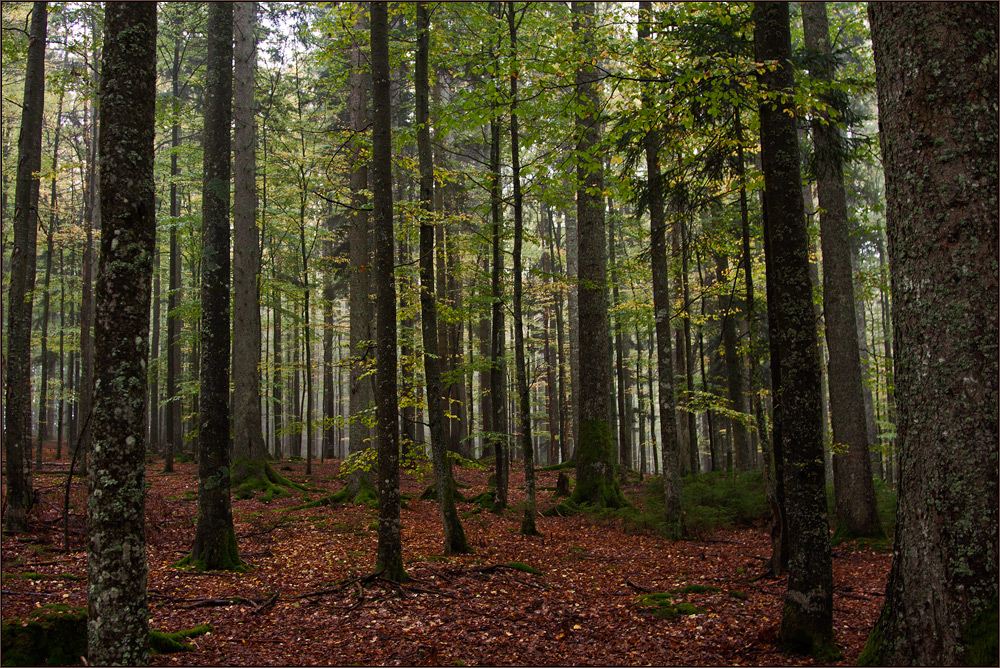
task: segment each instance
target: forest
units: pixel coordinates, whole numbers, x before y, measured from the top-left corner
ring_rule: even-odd
[[[1000,168],[998,4],[973,2],[2,2],[2,249],[2,665],[998,665]]]

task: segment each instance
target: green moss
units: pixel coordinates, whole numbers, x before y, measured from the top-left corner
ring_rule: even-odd
[[[687,615],[704,614],[706,611],[688,602],[673,603],[671,593],[661,592],[644,594],[637,597],[637,603],[644,607],[651,608],[656,615],[669,620],[674,620],[683,615]]]
[[[540,570],[531,566],[521,562],[509,562],[505,565],[509,568],[520,571],[535,575],[543,575],[543,572]]]
[[[200,570],[227,571],[241,573],[246,573],[248,568],[239,558],[238,548],[234,531],[230,529],[226,533],[220,550],[209,555],[201,554],[198,558],[194,558],[192,554],[187,555],[173,565],[176,567],[189,568]]]
[[[189,651],[194,647],[181,641],[183,640],[204,635],[212,631],[213,627],[209,624],[203,624],[198,626],[173,633],[168,633],[152,630],[150,630],[150,648],[152,652],[162,654]]]
[[[39,607],[23,619],[13,618],[3,622],[0,632],[0,643],[3,647],[2,666],[40,666],[79,665],[87,650],[87,608],[75,608],[62,604]]]
[[[600,507],[620,508],[629,505],[622,492],[613,471],[614,461],[613,441],[610,426],[602,420],[591,419],[580,421],[580,441],[577,451],[577,461],[578,480],[570,500],[578,504],[588,503]]]
[[[748,596],[746,593],[736,590],[727,590],[727,593],[732,597],[738,600],[748,600]]]
[[[566,469],[571,469],[575,468],[575,460],[576,459],[572,458],[561,463],[543,467],[540,467],[535,470],[539,471],[558,471]]]
[[[798,605],[786,602],[782,614],[780,633],[780,640],[783,650],[788,653],[809,655],[823,662],[835,661],[841,658],[841,653],[833,641],[832,628],[824,628],[812,618],[802,613]]]
[[[675,591],[676,593],[683,594],[699,593],[720,592],[719,588],[713,586],[696,584],[689,584]]]
[[[996,666],[1000,660],[1000,647],[998,647],[998,635],[997,631],[999,622],[998,615],[998,599],[994,598],[992,605],[981,611],[976,617],[963,631],[962,640],[965,647],[964,664],[970,666]]]
[[[888,616],[884,607],[882,612],[877,619],[859,656],[857,662],[857,666],[871,666],[882,665],[881,656],[881,650],[884,638],[884,625]]]
[[[52,574],[48,574],[29,572],[23,573],[5,573],[1,576],[3,580],[14,579],[20,579],[36,581],[55,580],[71,580],[76,581],[87,580],[86,576],[64,573]]]
[[[495,505],[496,491],[495,489],[491,489],[467,500],[477,505],[483,510],[492,511]]]

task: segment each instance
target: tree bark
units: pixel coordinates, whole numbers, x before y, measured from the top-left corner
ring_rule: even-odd
[[[230,430],[229,382],[230,378],[230,233],[229,227],[233,66],[233,5],[214,1],[208,9],[203,171],[200,370],[198,464],[199,468],[198,520],[189,565],[208,570],[238,570],[242,568],[238,552],[231,507]]]
[[[394,276],[390,89],[388,8],[386,3],[374,2],[370,6],[373,121],[372,172],[373,212],[372,225],[375,235],[376,341],[376,406],[378,457],[378,541],[376,571],[386,578],[397,581],[406,580],[402,557],[399,478],[399,440],[396,341],[396,302]]]
[[[164,454],[164,471],[169,473],[174,471],[173,461],[174,453],[181,450],[183,443],[181,420],[181,399],[179,393],[179,383],[181,371],[181,336],[182,317],[177,311],[182,303],[181,258],[177,228],[177,221],[180,215],[180,205],[177,182],[180,175],[177,153],[181,145],[180,136],[180,73],[181,55],[180,34],[175,38],[171,71],[172,109],[173,115],[171,131],[170,215],[174,223],[170,228],[169,239],[170,248],[167,329],[166,428]]]
[[[828,658],[839,654],[833,642],[832,617],[833,576],[826,505],[820,410],[820,370],[809,273],[808,240],[801,186],[798,143],[792,103],[793,81],[788,3],[757,2],[753,10],[755,44],[759,61],[777,64],[759,77],[766,97],[760,106],[762,159],[765,188],[765,234],[770,248],[767,263],[769,289],[773,287],[775,328],[770,331],[778,351],[777,366],[781,391],[774,397],[780,408],[785,484],[785,504],[789,533],[789,577],[779,637],[786,648]]]
[[[864,664],[927,665],[989,665],[997,663],[998,535],[998,287],[997,179],[998,175],[998,11],[996,5],[877,3],[869,5],[886,184],[889,254],[892,283],[900,477],[895,549],[884,606],[859,661]]]
[[[146,546],[145,542],[146,368],[149,355],[150,293],[156,227],[154,168],[156,77],[156,3],[108,2],[105,9],[105,34],[100,92],[101,156],[101,208],[104,218],[95,294],[95,387],[87,510],[88,614],[88,660],[99,665],[144,665],[149,659]]]
[[[31,447],[31,327],[35,273],[39,190],[40,184],[37,174],[41,166],[41,143],[45,80],[44,61],[47,27],[47,2],[34,2],[32,11],[18,151],[18,162],[15,186],[14,244],[10,266],[7,380],[5,406],[4,439],[7,471],[6,530],[18,532],[27,530],[27,515],[32,504]]]

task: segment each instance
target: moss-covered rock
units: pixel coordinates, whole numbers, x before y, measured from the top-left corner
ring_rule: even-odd
[[[83,607],[78,608],[58,604],[39,607],[23,619],[15,618],[4,621],[0,630],[0,643],[3,647],[2,666],[45,666],[80,665],[87,652],[87,610]]]

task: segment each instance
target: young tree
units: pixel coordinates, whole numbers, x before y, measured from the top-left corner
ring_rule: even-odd
[[[596,18],[594,2],[573,2],[574,31],[581,43],[585,60],[576,70],[576,83],[579,99],[576,121],[577,159],[577,206],[579,261],[579,298],[580,360],[588,365],[585,373],[581,373],[580,405],[580,437],[576,452],[577,483],[571,498],[574,502],[582,502],[615,508],[627,505],[614,474],[615,455],[611,426],[612,370],[607,291],[607,237],[604,211],[602,158],[598,154],[600,147],[599,103],[597,53],[595,42]]]
[[[430,23],[428,5],[421,1],[416,7],[417,48],[414,68],[420,199],[421,208],[419,257],[420,273],[421,329],[424,350],[424,362],[433,467],[444,532],[444,554],[467,553],[471,551],[456,509],[454,483],[452,479],[445,440],[438,335],[434,279],[434,178],[429,125],[429,94],[428,65],[430,38]]]
[[[100,93],[101,206],[103,221],[100,256],[95,288],[95,387],[87,512],[88,611],[88,660],[97,665],[144,665],[149,659],[145,518],[146,392],[152,265],[156,233],[154,165],[156,78],[156,3],[108,2],[105,7],[105,32]]]
[[[373,122],[372,170],[373,224],[375,237],[376,339],[376,380],[375,393],[378,447],[378,543],[376,571],[389,580],[402,581],[406,576],[402,560],[399,478],[399,426],[398,422],[396,298],[394,278],[391,120],[388,9],[386,2],[371,2],[370,10]]]
[[[199,511],[194,544],[188,562],[195,567],[208,570],[236,570],[241,569],[231,507],[229,372],[230,348],[230,234],[229,227],[231,126],[233,70],[233,4],[213,1],[208,8],[203,174],[199,431]]]
[[[840,447],[833,453],[834,482],[837,514],[837,533],[845,537],[885,535],[878,516],[871,469],[855,301],[842,157],[843,137],[830,111],[823,111],[813,116],[812,128],[819,204],[823,269],[823,309],[829,358],[829,388],[833,441]],[[802,11],[805,45],[817,55],[812,74],[825,83],[833,83],[833,73],[826,2],[802,3]],[[845,103],[830,93],[824,100],[834,111],[845,112]]]
[[[782,643],[790,649],[827,657],[838,653],[833,641],[832,618],[833,576],[826,505],[820,412],[820,372],[809,270],[808,241],[801,187],[798,144],[793,103],[793,79],[788,2],[757,2],[753,8],[754,34],[758,60],[768,64],[760,78],[764,97],[760,105],[761,151],[765,188],[764,198],[768,288],[773,291],[773,315],[775,326],[770,332],[778,352],[776,363],[781,387],[774,400],[780,407],[780,423],[789,545],[789,576],[780,632]]]
[[[859,662],[871,665],[991,665],[997,663],[998,531],[998,254],[997,208],[998,146],[998,11],[996,5],[889,3],[869,4],[875,63],[887,205],[887,218],[895,336],[895,388],[900,468],[896,545],[884,605]]]
[[[41,144],[45,81],[44,60],[47,29],[47,2],[34,2],[32,10],[18,151],[18,162],[15,186],[14,247],[10,264],[11,277],[9,289],[8,360],[4,423],[4,445],[6,452],[7,482],[7,514],[5,524],[7,531],[26,531],[27,517],[33,498],[31,474],[31,327],[36,268],[36,244],[41,158]]]

